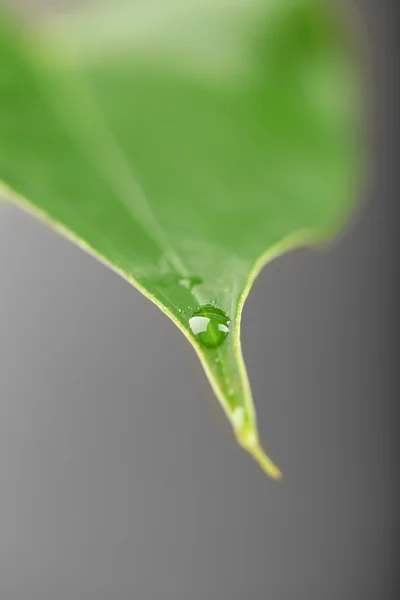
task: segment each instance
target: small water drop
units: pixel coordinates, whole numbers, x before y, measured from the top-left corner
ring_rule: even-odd
[[[197,277],[183,277],[179,279],[179,286],[180,284],[183,288],[184,287],[190,291],[191,290],[196,286],[201,284],[203,281],[201,278]]]
[[[222,310],[210,304],[201,306],[196,312],[194,312],[189,320],[189,324],[193,334],[200,343],[205,346],[211,348],[217,347],[223,343],[229,332],[229,327],[230,319]]]
[[[233,412],[232,415],[232,422],[235,429],[238,430],[242,428],[244,423],[245,417],[245,411],[243,407],[236,407]]]

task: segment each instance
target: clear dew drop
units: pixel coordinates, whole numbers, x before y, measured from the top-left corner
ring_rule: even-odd
[[[194,312],[189,320],[190,327],[193,334],[202,345],[211,348],[215,348],[221,345],[224,341],[229,333],[230,319],[222,310],[210,304],[201,306],[197,311]]]

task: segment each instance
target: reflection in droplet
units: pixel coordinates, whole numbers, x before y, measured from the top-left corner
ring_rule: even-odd
[[[179,279],[179,285],[186,288],[186,289],[191,290],[196,286],[201,284],[203,281],[201,278],[197,277],[183,277]]]
[[[230,319],[222,310],[212,305],[208,304],[201,307],[190,317],[189,324],[192,332],[201,344],[210,348],[215,348],[222,344],[226,338],[229,332]]]

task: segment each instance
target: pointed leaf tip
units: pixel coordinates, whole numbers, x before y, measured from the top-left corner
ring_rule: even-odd
[[[253,458],[267,475],[273,479],[277,480],[281,480],[283,476],[282,472],[280,470],[268,456],[265,452],[260,443],[256,426],[252,425],[238,429],[234,429],[238,442]]]

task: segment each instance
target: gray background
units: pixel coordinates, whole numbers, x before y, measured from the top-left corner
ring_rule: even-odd
[[[396,573],[395,552],[399,530],[397,449],[398,351],[398,264],[395,254],[399,232],[397,110],[394,3],[358,1],[358,8],[370,70],[373,153],[370,176],[359,213],[342,237],[320,253],[303,250],[281,257],[262,272],[244,310],[243,345],[258,410],[261,433],[286,475],[282,485],[269,481],[235,443],[225,419],[214,398],[193,352],[174,325],[136,291],[84,253],[16,209],[3,204],[0,211],[0,600],[243,600],[395,599]]]

